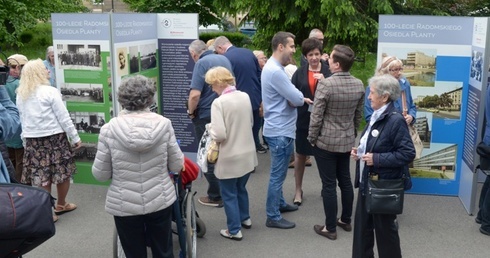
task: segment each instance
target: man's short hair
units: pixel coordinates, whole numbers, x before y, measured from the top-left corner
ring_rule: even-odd
[[[194,52],[195,54],[200,55],[205,51],[209,49],[208,48],[205,42],[201,40],[197,39],[193,41],[192,41],[190,45],[189,46],[189,50]]]
[[[320,30],[316,28],[314,29],[313,29],[310,31],[309,38],[315,38],[316,36],[316,34],[321,33],[323,36],[323,32]]]
[[[221,46],[227,44],[231,44],[230,40],[225,36],[220,36],[216,38],[213,44],[213,45],[215,48],[219,46]]]
[[[289,32],[285,32],[281,31],[279,32],[277,32],[273,37],[271,43],[273,52],[274,50],[275,52],[280,44],[281,44],[284,46],[286,46],[288,42],[288,38],[290,38],[294,39],[295,37],[295,35]]]
[[[332,54],[331,58],[332,58],[334,62],[338,62],[339,63],[342,70],[342,71],[346,72],[350,70],[353,64],[355,56],[354,52],[350,47],[343,45],[335,45],[333,48]]]

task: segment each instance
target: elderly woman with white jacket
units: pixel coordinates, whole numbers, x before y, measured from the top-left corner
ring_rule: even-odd
[[[92,169],[92,173],[97,180],[103,181],[112,179],[106,198],[106,211],[114,216],[116,228],[126,257],[147,257],[147,252],[145,238],[150,244],[153,257],[173,257],[171,224],[172,212],[172,205],[176,200],[176,194],[169,171],[178,172],[183,168],[184,156],[177,143],[173,128],[170,120],[158,114],[152,112],[148,109],[154,101],[155,85],[144,76],[138,75],[121,80],[118,95],[118,100],[123,108],[118,117],[112,119],[101,128],[96,156]]]

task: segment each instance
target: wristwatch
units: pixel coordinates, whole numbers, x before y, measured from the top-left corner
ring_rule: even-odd
[[[189,110],[187,110],[188,117],[189,116],[194,116],[194,114],[189,112]]]

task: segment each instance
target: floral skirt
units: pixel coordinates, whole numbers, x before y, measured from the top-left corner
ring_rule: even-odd
[[[72,175],[76,173],[76,168],[74,158],[74,154],[67,137],[65,133],[61,133],[45,137],[33,138],[26,138],[23,160],[23,169],[21,182],[25,184],[31,184],[35,186],[46,186],[52,184],[59,184],[71,179]]]

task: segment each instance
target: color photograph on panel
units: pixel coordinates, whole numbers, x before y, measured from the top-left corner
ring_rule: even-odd
[[[403,75],[410,84],[412,99],[417,109],[414,125],[424,145],[421,157],[410,164],[410,173],[414,181],[414,188],[409,192],[451,195],[457,195],[459,180],[460,176],[464,128],[466,115],[468,92],[468,78],[472,70],[475,78],[479,77],[478,61],[481,54],[471,52],[473,19],[465,17],[441,17],[419,16],[381,15],[379,20],[378,57],[378,65],[384,56],[395,56],[403,62]]]

